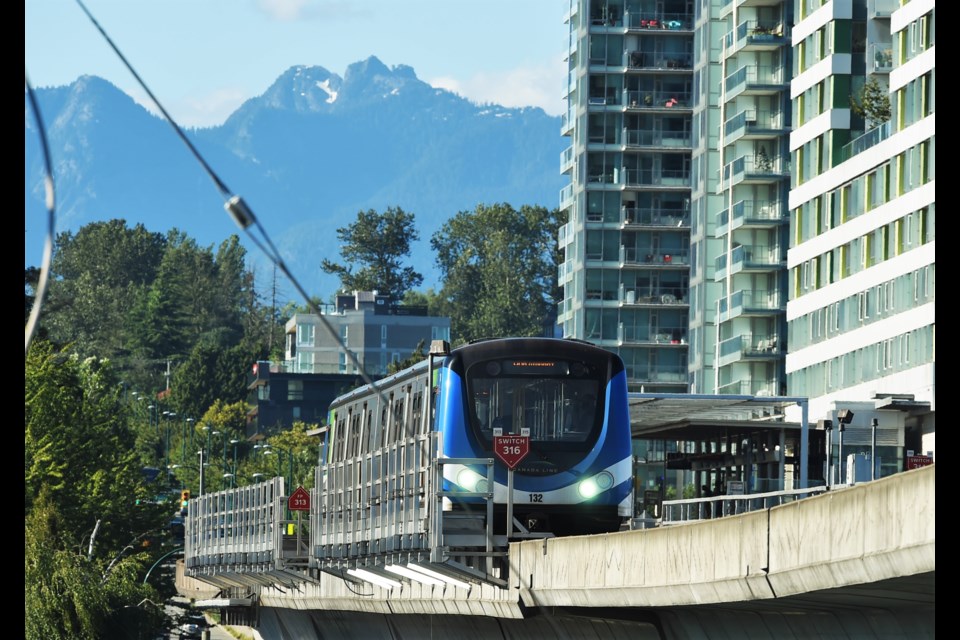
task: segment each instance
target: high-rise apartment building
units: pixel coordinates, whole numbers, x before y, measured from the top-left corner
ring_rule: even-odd
[[[690,221],[694,20],[693,2],[686,0],[572,0],[568,20],[570,28],[567,95],[568,109],[561,129],[572,141],[561,157],[562,171],[571,175],[571,184],[561,193],[561,207],[569,214],[559,240],[564,256],[559,275],[565,296],[557,317],[565,336],[582,338],[620,353],[627,367],[629,389],[680,393],[687,390],[690,271]]]
[[[934,451],[935,397],[935,105],[934,0],[797,1],[793,31],[795,58],[792,87],[795,126],[789,142],[793,162],[790,225],[787,381],[790,394],[810,397],[810,418],[831,418],[839,410],[856,405],[863,419],[861,439],[870,431],[870,421],[876,419],[885,445],[907,452],[924,453]],[[850,95],[862,107],[851,109]]]
[[[811,420],[832,419],[845,407],[858,415],[847,438],[852,446],[871,435],[871,420],[878,419],[881,444],[919,453],[933,450],[934,394],[934,0],[570,0],[567,105],[561,131],[572,142],[561,158],[561,169],[572,180],[559,197],[569,220],[560,230],[562,302],[557,319],[565,336],[585,339],[621,353],[632,391],[809,396]]]

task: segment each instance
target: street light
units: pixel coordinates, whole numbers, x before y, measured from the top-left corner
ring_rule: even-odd
[[[826,457],[826,478],[825,483],[828,488],[831,486],[832,472],[832,449],[831,434],[833,426],[831,419],[823,419],[818,421],[818,426],[825,431]]]
[[[871,443],[871,458],[870,462],[871,466],[871,480],[876,480],[876,469],[877,465],[876,456],[876,449],[877,431],[879,424],[877,418],[871,418],[871,425],[872,436]]]
[[[840,468],[840,480],[842,485],[844,483],[845,475],[845,467],[843,459],[843,434],[847,425],[851,422],[855,413],[847,409],[843,409],[838,412],[837,416],[839,436],[839,446],[838,457]]]
[[[237,447],[239,440],[235,439],[231,439],[230,442],[233,446],[233,454],[232,483],[231,482],[232,488],[236,487],[237,460]]]

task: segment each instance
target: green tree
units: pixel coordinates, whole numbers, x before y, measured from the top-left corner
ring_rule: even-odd
[[[161,234],[150,232],[141,224],[129,229],[123,219],[87,224],[75,234],[68,232],[58,234],[48,293],[41,321],[52,339],[61,344],[71,344],[74,350],[84,356],[95,355],[116,360],[129,354],[133,336],[128,318],[138,299],[154,280],[165,250],[165,240]]]
[[[323,271],[339,276],[343,288],[347,290],[370,291],[375,290],[382,294],[389,295],[393,301],[402,300],[406,291],[422,284],[423,277],[411,267],[401,267],[401,260],[410,254],[410,244],[419,239],[419,234],[414,225],[415,216],[397,207],[390,207],[381,214],[372,209],[358,213],[356,221],[348,226],[337,229],[337,235],[342,244],[341,253],[346,266],[323,258],[321,265]],[[359,271],[354,272],[354,264],[362,265]]]
[[[156,609],[134,610],[146,598],[159,599],[155,591],[140,582],[153,551],[133,544],[148,533],[161,531],[172,505],[152,503],[158,489],[147,485],[134,449],[120,386],[109,362],[68,353],[43,340],[35,340],[27,353],[25,371],[25,638],[113,638],[138,637],[132,632],[156,628]]]
[[[146,486],[134,443],[134,435],[127,425],[127,410],[121,400],[121,387],[108,362],[91,358],[82,359],[53,348],[49,342],[33,343],[27,356],[25,375],[25,512],[29,512],[41,490],[46,491],[59,510],[61,526],[76,541],[90,534],[99,519],[101,523],[96,541],[106,549],[119,548],[134,534],[154,528],[160,522],[156,510],[133,508],[137,499],[154,499],[153,491]]]
[[[559,226],[558,213],[542,207],[524,206],[517,210],[507,204],[480,205],[473,211],[463,211],[447,221],[430,240],[444,280],[439,307],[443,314],[451,316],[451,333],[457,343],[485,337],[526,336],[543,335],[545,328],[554,322],[558,287],[556,279],[558,254],[556,248],[556,239]]]
[[[861,89],[850,96],[851,109],[866,120],[868,128],[873,128],[889,120],[891,116],[891,108],[888,89],[880,83],[876,76],[871,76],[863,85]]]

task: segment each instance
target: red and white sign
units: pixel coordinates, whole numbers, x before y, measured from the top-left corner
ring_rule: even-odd
[[[921,468],[922,467],[931,465],[933,462],[932,456],[922,455],[914,455],[906,457],[906,469],[908,470]]]
[[[493,439],[494,441],[494,453],[511,471],[528,455],[530,446],[530,440],[529,436],[521,435],[495,435]]]
[[[293,511],[310,511],[310,495],[301,485],[288,497],[288,508]]]

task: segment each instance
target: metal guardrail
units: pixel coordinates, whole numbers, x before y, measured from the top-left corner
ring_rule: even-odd
[[[766,509],[823,493],[828,489],[824,486],[802,489],[795,489],[743,495],[727,495],[664,501],[662,505],[662,517],[659,523],[664,526],[730,516]]]

